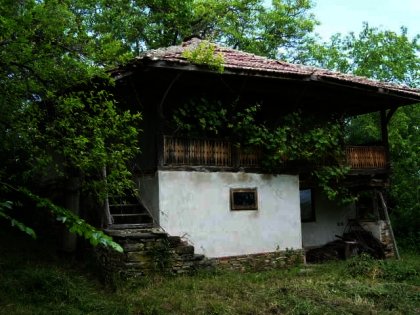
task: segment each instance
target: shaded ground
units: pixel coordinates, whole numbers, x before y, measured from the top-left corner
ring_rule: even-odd
[[[377,262],[365,257],[346,262],[335,262],[313,266],[303,266],[287,270],[253,273],[218,272],[198,274],[188,277],[172,277],[156,276],[128,282],[116,281],[114,288],[107,288],[97,280],[92,272],[93,268],[86,256],[82,258],[83,264],[78,260],[56,256],[51,250],[54,240],[35,242],[23,235],[15,237],[13,233],[4,233],[4,228],[0,234],[0,314],[216,314],[420,314],[420,254],[405,254],[402,261]]]

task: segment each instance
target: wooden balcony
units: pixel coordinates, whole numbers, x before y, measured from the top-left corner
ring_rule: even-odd
[[[238,148],[230,142],[226,140],[181,138],[169,136],[164,136],[163,141],[163,166],[201,166],[227,168],[260,168],[262,153],[260,149],[249,150]],[[352,170],[359,170],[363,171],[376,170],[383,170],[387,169],[388,162],[385,147],[381,146],[346,146],[345,150],[346,154],[346,164],[350,166]]]
[[[238,148],[230,142],[225,140],[178,138],[179,137],[164,136],[163,161],[163,165],[168,166],[211,166],[225,168],[239,167],[250,168],[259,168],[261,159],[261,150],[256,149],[249,150]]]
[[[346,154],[346,163],[350,166],[352,170],[377,170],[382,169],[384,170],[388,168],[388,161],[386,152],[386,148],[383,146],[345,146]]]

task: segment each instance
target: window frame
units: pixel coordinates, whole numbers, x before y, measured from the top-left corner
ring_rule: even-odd
[[[258,209],[258,191],[256,187],[252,188],[230,188],[230,210],[233,211],[257,211]],[[254,195],[254,203],[251,205],[239,205],[235,204],[235,200],[234,195],[236,193],[253,193]]]

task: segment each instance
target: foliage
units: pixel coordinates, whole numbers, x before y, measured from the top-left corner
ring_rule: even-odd
[[[369,255],[369,254],[363,253],[347,261],[347,269],[349,274],[354,277],[366,277],[374,279],[382,275],[382,270],[380,266],[380,262]]]
[[[95,39],[110,38],[118,39],[126,51],[131,51],[137,54],[144,50],[179,44],[185,38],[195,34],[205,39],[257,54],[275,57],[299,46],[305,41],[308,34],[312,32],[316,22],[313,15],[309,13],[312,3],[308,0],[273,0],[271,6],[266,7],[266,1],[260,0],[151,0],[134,1],[120,0],[109,6],[106,0],[85,1],[84,14],[89,17],[86,21],[90,31]]]
[[[89,1],[3,1],[0,10],[0,132],[2,136],[0,140],[0,181],[15,188],[31,187],[33,191],[42,191],[39,187],[52,182],[63,188],[68,179],[76,177],[81,179],[81,189],[92,191],[102,200],[105,193],[112,191],[120,191],[129,184],[130,174],[126,164],[138,150],[137,143],[138,131],[132,126],[139,120],[139,116],[118,110],[110,90],[112,83],[105,71],[105,66],[111,66],[126,57],[121,50],[121,43],[108,37],[94,37],[88,27],[88,18],[85,14],[86,7],[94,3]],[[67,222],[74,225],[73,230],[90,238],[94,244],[101,239],[93,230],[74,219]],[[105,166],[110,171],[106,183],[103,179],[102,170]],[[8,200],[8,192],[2,188],[0,192],[2,199]],[[50,198],[54,192],[49,191]]]
[[[416,87],[420,87],[420,35],[414,36],[411,40],[407,36],[407,31],[404,27],[399,34],[369,26],[366,22],[359,34],[351,33],[347,35],[336,34],[331,38],[330,42],[321,44],[317,43],[308,44],[308,49],[298,57],[303,62],[343,72],[349,72],[357,75],[366,76],[374,79]],[[420,241],[420,220],[419,216],[420,210],[420,153],[419,149],[420,137],[420,106],[418,104],[401,108],[394,113],[388,126],[392,168],[390,193],[393,223],[396,234],[409,240],[415,247]],[[346,141],[353,144],[378,144],[381,140],[381,131],[379,121],[379,112],[350,118],[347,122],[346,131]]]
[[[415,248],[419,249],[420,235],[420,152],[420,132],[419,128],[420,124],[420,104],[401,108],[395,113],[391,120],[389,127],[390,151],[393,171],[391,177],[391,186],[390,195],[393,201],[392,208],[393,227],[397,231],[398,235],[405,237]]]
[[[31,154],[29,161],[33,167],[27,173],[37,175],[38,180],[43,178],[42,174],[54,171],[57,176],[82,176],[82,189],[95,191],[98,201],[102,201],[108,193],[116,195],[121,194],[125,187],[132,185],[131,173],[127,168],[127,164],[139,150],[137,146],[138,132],[136,126],[140,118],[140,114],[118,111],[111,94],[99,88],[90,92],[72,92],[66,95],[55,98],[49,109],[47,104],[33,104],[27,111],[19,131],[23,134],[22,128],[31,126],[32,131],[29,135],[25,135],[31,145]],[[107,168],[107,181],[106,186],[101,175],[103,166]]]
[[[85,256],[83,261],[73,261],[67,257],[63,259],[51,255],[54,251],[50,246],[55,243],[53,239],[48,242],[42,234],[36,242],[29,239],[22,234],[18,235],[7,229],[2,229],[0,239],[0,314],[75,314],[119,314],[124,315],[129,313],[129,306],[124,296],[116,296],[104,289],[102,284],[100,283],[81,267],[86,265],[87,260]],[[8,240],[5,235],[9,236]]]
[[[32,237],[32,238],[36,238],[36,234],[35,234],[34,230],[28,227],[23,223],[15,219],[6,213],[11,210],[13,206],[13,202],[11,201],[0,201],[0,218],[7,220],[11,223],[11,226],[13,226]]]
[[[402,261],[386,261],[395,268],[417,271],[403,281],[398,277],[387,279],[378,277],[373,280],[368,276],[351,276],[348,271],[346,262],[335,262],[321,265],[301,266],[297,268],[259,272],[202,272],[192,276],[164,277],[159,275],[134,279],[117,288],[116,292],[109,292],[88,273],[86,256],[82,261],[71,261],[67,258],[51,257],[47,254],[52,252],[42,238],[35,242],[19,234],[7,241],[3,236],[11,231],[0,229],[0,314],[103,314],[213,314],[217,312],[223,314],[362,314],[370,313],[393,314],[415,314],[418,307],[420,276],[419,255],[402,253]]]
[[[123,252],[123,248],[117,243],[113,241],[111,237],[96,229],[92,226],[81,219],[70,211],[64,208],[58,206],[54,204],[49,200],[38,196],[25,189],[20,189],[21,192],[31,199],[36,202],[37,207],[47,209],[52,212],[54,216],[68,228],[70,232],[79,235],[90,241],[91,245],[95,246],[99,244],[113,249],[118,252]]]
[[[312,6],[311,0],[273,0],[270,7],[264,6],[264,1],[252,0],[219,1],[211,0],[196,0],[194,4],[194,11],[197,22],[193,32],[204,38],[221,43],[234,48],[269,57],[283,57],[290,50],[296,49],[304,43],[316,24],[314,16],[308,12]]]
[[[332,117],[309,117],[298,112],[291,113],[278,119],[275,125],[262,121],[258,116],[261,109],[260,105],[245,106],[236,101],[226,104],[219,100],[212,100],[200,99],[191,101],[176,109],[173,115],[173,125],[177,133],[199,137],[222,137],[230,139],[237,146],[248,148],[258,147],[263,149],[263,164],[267,170],[274,171],[281,169],[290,162],[299,162],[307,166],[305,172],[310,172],[317,180],[318,185],[324,190],[330,199],[337,199],[344,203],[355,200],[350,193],[341,183],[350,168],[343,165],[344,154],[342,146],[343,142],[342,124],[340,119]]]
[[[192,63],[200,65],[206,65],[210,68],[219,72],[219,73],[223,73],[224,67],[224,59],[222,53],[215,53],[215,45],[210,43],[211,42],[203,41],[198,44],[198,46],[193,49],[188,49],[183,52],[182,56]]]
[[[415,36],[411,41],[407,36],[407,29],[401,28],[400,35],[394,32],[371,27],[365,22],[362,31],[357,35],[352,32],[347,35],[337,34],[331,37],[330,42],[324,43],[308,42],[306,51],[302,50],[302,54],[299,57],[301,62],[339,71],[345,73],[351,73],[362,76],[387,82],[391,82],[415,87],[420,85],[420,59],[419,55],[420,49],[420,35]]]
[[[411,265],[403,263],[399,261],[391,260],[377,260],[365,253],[363,253],[360,255],[352,258],[346,262],[346,269],[349,274],[354,277],[365,277],[373,279],[379,278],[384,279],[391,281],[404,281],[412,279],[419,276],[419,271],[412,267]]]

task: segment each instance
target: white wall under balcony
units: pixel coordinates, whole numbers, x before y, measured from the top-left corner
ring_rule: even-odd
[[[355,218],[355,209],[354,204],[347,206],[340,205],[335,202],[328,199],[325,194],[315,190],[315,193],[313,201],[315,205],[315,221],[302,223],[302,227],[303,247],[313,247],[320,246],[337,239],[336,235],[342,236],[347,224],[348,220]]]
[[[159,195],[160,225],[171,235],[185,236],[195,247],[196,252],[211,257],[219,257],[268,252],[289,248],[300,249],[302,245],[299,198],[299,185],[298,176],[290,175],[269,175],[249,173],[215,172],[162,171],[158,171],[159,185]],[[230,211],[230,188],[254,188],[258,189],[258,210]]]

